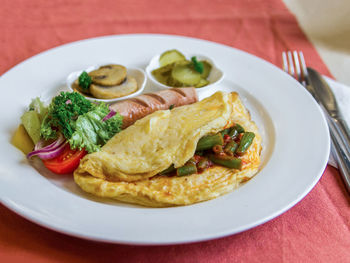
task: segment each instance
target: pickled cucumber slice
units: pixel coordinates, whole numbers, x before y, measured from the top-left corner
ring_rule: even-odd
[[[203,67],[203,71],[204,72],[200,73],[194,69],[194,63],[189,60],[187,60],[183,54],[177,50],[173,49],[165,52],[161,55],[159,59],[160,67],[152,71],[152,75],[154,76],[156,80],[163,84],[168,86],[179,87],[189,86],[202,87],[207,85],[210,83],[207,79],[212,69],[212,65],[208,61],[204,60],[198,61]]]
[[[172,70],[175,64],[176,63],[173,63],[166,65],[159,68],[153,70],[152,73],[154,75],[169,75],[171,74],[171,70]]]
[[[192,66],[188,64],[182,65],[184,64],[177,64],[179,65],[175,65],[171,72],[171,78],[175,81],[180,83],[184,86],[193,86],[200,82],[201,78],[201,74],[199,72],[195,71],[193,67]]]
[[[209,81],[203,78],[201,78],[199,82],[195,85],[196,88],[200,88],[205,86],[209,84]]]
[[[212,65],[208,62],[204,60],[203,61],[199,61],[203,63],[203,72],[201,73],[201,77],[205,79],[208,77],[211,71],[212,67]]]
[[[174,65],[174,63],[172,63],[156,69],[152,71],[152,75],[156,78],[156,80],[165,85],[167,85],[169,77],[170,77],[172,69]]]
[[[159,57],[159,62],[160,66],[164,66],[170,64],[171,64],[177,61],[186,60],[185,56],[180,52],[174,49],[173,50],[169,50],[161,54],[160,59]]]
[[[152,74],[158,82],[163,83],[161,84],[167,85],[169,77],[170,77],[171,71],[170,69],[170,71],[165,73],[166,74],[163,74],[157,71],[153,72],[152,73]]]
[[[176,65],[186,65],[190,64],[190,62],[185,60],[181,60],[164,66],[156,69],[152,71],[152,75],[161,83],[165,85],[172,86],[174,86],[173,82],[171,79],[171,73],[173,69]],[[178,87],[183,85],[178,84]]]
[[[90,72],[88,73],[91,78],[92,78],[92,83],[95,84],[105,86],[113,86],[121,84],[125,79],[127,75],[127,69],[123,66],[122,65],[110,64],[111,65],[106,65],[102,66],[98,69]]]
[[[167,85],[168,80],[169,76],[170,75],[164,75],[160,73],[156,72],[152,72],[152,74],[158,82],[163,83],[161,84]]]
[[[174,79],[170,76],[167,80],[166,86],[167,84],[167,86],[176,87],[180,87],[187,86],[182,83]]]

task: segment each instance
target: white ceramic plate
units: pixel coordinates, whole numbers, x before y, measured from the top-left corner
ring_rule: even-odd
[[[327,162],[330,146],[327,126],[319,108],[310,95],[293,79],[276,67],[258,58],[233,48],[203,40],[174,36],[144,34],[146,35],[127,35],[104,37],[80,41],[55,48],[35,56],[14,67],[0,78],[0,86],[3,91],[0,106],[1,117],[0,138],[0,200],[7,207],[26,218],[48,228],[68,234],[88,239],[110,242],[134,244],[169,244],[199,241],[221,237],[243,231],[263,223],[279,215],[300,201],[314,186],[321,176]],[[238,91],[260,129],[263,139],[262,163],[260,172],[251,180],[235,191],[213,200],[188,206],[169,208],[146,208],[93,197],[83,192],[74,184],[72,177],[55,175],[46,171],[37,163],[30,165],[22,153],[10,144],[11,136],[18,125],[20,117],[31,98],[40,95],[45,99],[57,94],[58,90],[65,89],[64,83],[67,75],[71,72],[109,60],[135,67],[145,68],[152,57],[160,51],[175,48],[187,53],[199,52],[213,58],[225,73],[225,78],[220,85],[199,96],[204,98],[217,90]],[[147,85],[144,92],[151,91],[151,86]]]
[[[138,89],[134,92],[128,95],[122,97],[110,99],[99,99],[86,96],[85,96],[88,100],[92,101],[96,101],[108,103],[112,103],[118,101],[134,97],[142,93],[145,87],[146,83],[146,75],[143,69],[139,68],[135,68],[127,67],[127,75],[130,76],[134,77],[137,83]],[[75,80],[79,78],[80,74],[84,71],[89,72],[98,68],[102,65],[115,64],[117,63],[103,63],[103,64],[91,66],[88,67],[83,70],[75,71],[69,74],[66,80],[66,84],[70,91],[73,91],[72,85]]]

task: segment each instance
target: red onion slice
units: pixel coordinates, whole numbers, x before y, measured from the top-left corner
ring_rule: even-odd
[[[39,150],[50,150],[57,147],[58,146],[63,142],[65,141],[65,140],[62,134],[60,133],[59,132],[59,137],[52,143],[51,144],[44,147],[42,147],[45,141],[42,139],[35,145],[34,150],[34,151]]]
[[[66,144],[66,140],[64,138],[62,134],[59,134],[59,138],[55,141],[49,145],[43,148],[38,148],[41,147],[43,142],[41,141],[38,142],[34,149],[34,151],[30,152],[27,156],[27,158],[30,158],[36,155],[42,159],[48,159],[53,158],[59,154],[56,153],[59,151],[61,151],[58,153],[61,153],[63,149],[65,144]],[[54,157],[50,157],[53,156],[55,156]]]
[[[43,148],[43,146],[45,142],[45,140],[41,139],[35,144],[34,149],[34,151],[38,150],[42,148]]]
[[[111,110],[102,120],[103,122],[113,117],[116,113],[115,111],[111,109]]]
[[[64,150],[67,143],[66,141],[59,146],[53,150],[44,152],[40,152],[36,154],[39,158],[43,160],[50,159],[54,158],[60,155]]]

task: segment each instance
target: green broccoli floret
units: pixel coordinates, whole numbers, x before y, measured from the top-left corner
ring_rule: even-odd
[[[83,71],[80,75],[78,79],[79,83],[79,86],[84,90],[88,90],[91,84],[92,80],[90,76],[89,76],[87,72]]]

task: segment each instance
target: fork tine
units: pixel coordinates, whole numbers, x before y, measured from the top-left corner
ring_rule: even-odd
[[[294,78],[295,74],[294,68],[292,55],[291,51],[289,51],[287,52],[288,60],[289,68],[288,73],[292,76],[293,76]]]
[[[282,54],[283,69],[287,74],[288,72],[288,64],[286,52],[283,51]]]
[[[302,51],[296,51],[296,50],[292,52],[290,51],[285,52],[285,51],[282,52],[283,68],[283,70],[294,78],[296,78],[303,86],[307,87],[309,83],[308,82],[308,74],[306,65],[304,57]]]
[[[296,76],[299,82],[302,82],[303,81],[301,73],[301,69],[300,66],[298,53],[297,51],[293,51],[293,55],[294,63],[295,66]]]
[[[307,83],[307,78],[308,76],[307,69],[305,61],[303,54],[303,52],[301,51],[299,51],[300,65],[301,66],[302,80],[303,84],[306,85]]]

